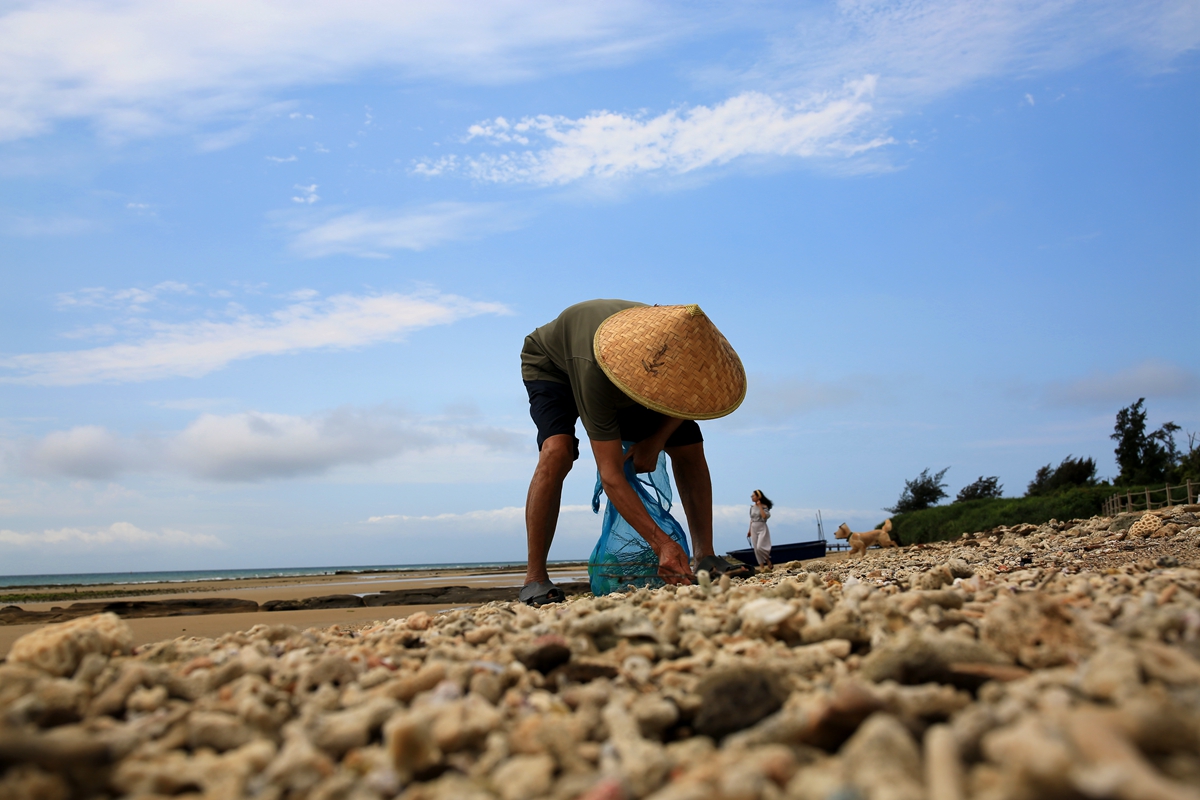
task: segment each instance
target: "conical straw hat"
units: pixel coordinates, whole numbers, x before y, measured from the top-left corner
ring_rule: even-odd
[[[729,414],[741,404],[746,394],[746,377],[741,361],[727,340],[697,305],[633,307],[619,312],[607,318],[598,328],[594,340],[594,350],[599,365],[616,386],[638,403],[672,417],[693,420],[718,418]]]

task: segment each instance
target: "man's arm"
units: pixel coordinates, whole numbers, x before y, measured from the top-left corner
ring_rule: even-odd
[[[656,469],[660,452],[664,449],[667,441],[675,432],[684,420],[667,417],[663,422],[655,434],[644,440],[634,444],[630,451],[630,455],[634,462],[635,472],[640,473],[652,472]]]
[[[646,541],[659,559],[659,576],[670,584],[687,584],[692,582],[692,573],[683,549],[655,523],[626,479],[623,470],[624,457],[620,440],[597,441],[590,440],[605,494],[621,515]]]

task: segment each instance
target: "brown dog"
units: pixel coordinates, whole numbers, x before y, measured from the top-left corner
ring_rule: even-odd
[[[882,547],[894,547],[898,546],[891,539],[889,535],[892,525],[890,518],[883,523],[881,528],[866,532],[852,532],[846,523],[841,524],[835,532],[835,537],[839,539],[848,539],[850,546],[850,554],[864,556],[868,547],[875,545]]]

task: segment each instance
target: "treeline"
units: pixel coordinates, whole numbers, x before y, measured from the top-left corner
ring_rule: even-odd
[[[1112,493],[1112,486],[1075,487],[1052,495],[1015,498],[997,498],[959,502],[894,516],[892,538],[898,537],[901,543],[906,544],[953,539],[965,532],[983,531],[1002,525],[1025,523],[1039,524],[1053,519],[1064,520],[1090,517],[1100,513],[1104,499]]]
[[[1113,481],[1097,479],[1097,465],[1093,458],[1069,455],[1056,466],[1050,463],[1038,469],[1022,497],[1005,498],[997,476],[981,477],[961,489],[949,505],[938,504],[949,497],[944,477],[949,468],[933,473],[927,468],[906,484],[895,506],[888,509],[893,515],[893,534],[905,544],[954,538],[964,533],[1023,522],[1037,524],[1053,519],[1086,518],[1101,512],[1104,500],[1113,493],[1169,483],[1200,482],[1200,442],[1196,433],[1188,433],[1187,452],[1182,451],[1174,438],[1181,428],[1170,421],[1151,433],[1146,430],[1145,398],[1117,412],[1112,438],[1117,444],[1114,452],[1120,473]]]

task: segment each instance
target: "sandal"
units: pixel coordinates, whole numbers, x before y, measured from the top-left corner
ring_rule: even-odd
[[[753,568],[742,564],[734,564],[716,555],[702,557],[697,564],[696,571],[706,570],[714,579],[726,574],[733,578],[748,578],[754,576],[755,572]]]
[[[538,607],[548,604],[564,602],[566,598],[564,592],[550,581],[546,580],[534,582],[524,585],[521,589],[518,597],[519,601],[531,606]]]

